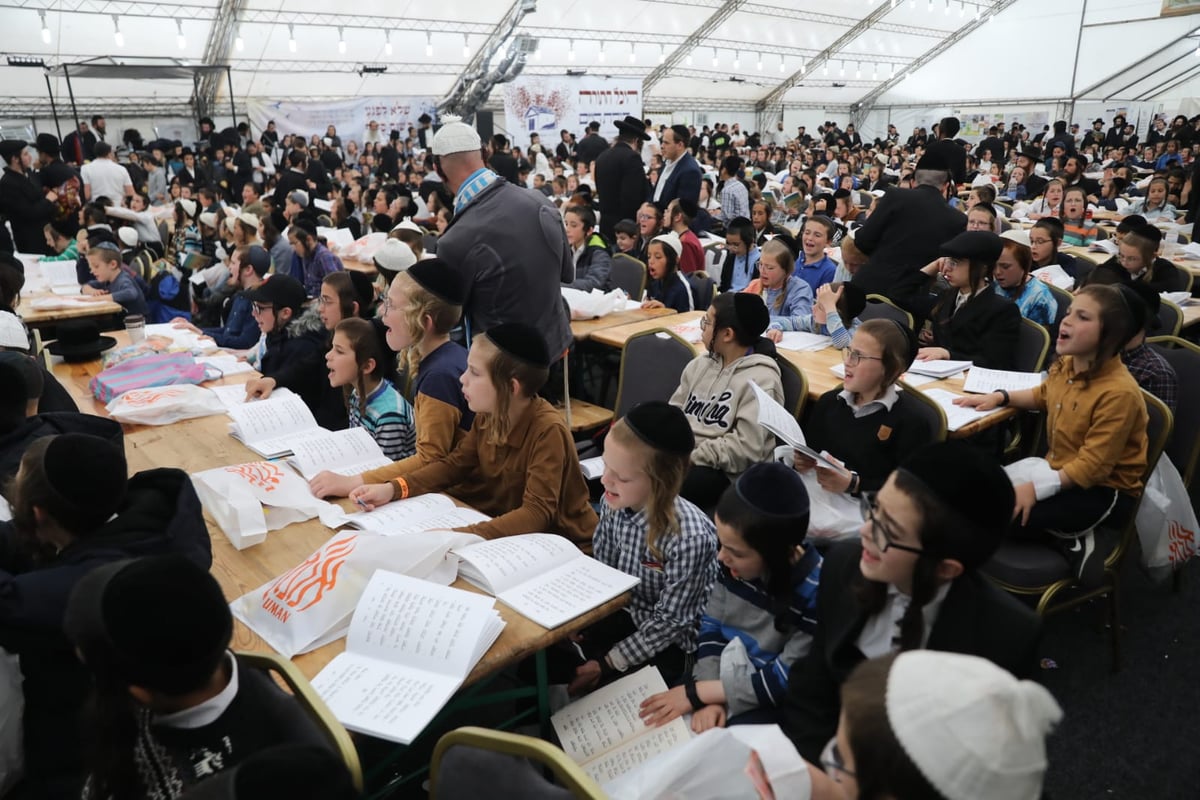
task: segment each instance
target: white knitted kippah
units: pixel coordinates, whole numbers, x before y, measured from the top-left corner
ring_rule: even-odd
[[[443,126],[435,133],[432,146],[434,156],[442,156],[455,153],[477,151],[481,148],[481,139],[479,134],[475,129],[461,121],[461,117],[443,116]]]

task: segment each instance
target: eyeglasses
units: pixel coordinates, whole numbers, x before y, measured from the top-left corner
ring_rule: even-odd
[[[317,299],[318,306],[322,308],[334,304],[336,300],[320,295]]]
[[[1140,265],[1141,261],[1140,255],[1126,255],[1120,254],[1115,258],[1123,265],[1136,264]]]
[[[253,303],[253,313],[256,315],[260,315],[265,313],[274,311],[274,306],[261,304],[256,302],[257,303]]]
[[[878,514],[876,492],[865,492],[860,499],[860,507],[864,518],[869,522],[872,541],[881,554],[893,549],[912,553],[923,556],[926,552],[919,548],[897,543],[895,534]]]
[[[870,360],[882,361],[882,357],[869,356],[857,350],[849,349],[843,352],[843,359],[845,364],[849,366],[858,366],[863,359]]]
[[[845,775],[852,778],[857,778],[855,772],[846,769],[844,758],[837,744],[836,737],[830,739],[821,754],[819,760],[829,778],[837,783],[841,783],[840,775]]]
[[[635,218],[640,221],[645,220],[651,220],[655,219],[655,215],[646,213],[638,213]]]
[[[699,322],[699,326],[702,332],[703,331],[707,330],[710,325],[710,321],[707,315],[700,318]]]
[[[1049,239],[1041,239],[1035,240],[1031,238],[1029,243],[1032,245],[1039,246],[1043,246],[1051,244],[1053,242]]]

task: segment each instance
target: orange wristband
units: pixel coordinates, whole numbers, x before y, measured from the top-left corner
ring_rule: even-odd
[[[392,483],[394,487],[393,494],[393,500],[398,499],[404,499],[409,497],[409,489],[408,484],[405,478],[401,477],[393,479]]]

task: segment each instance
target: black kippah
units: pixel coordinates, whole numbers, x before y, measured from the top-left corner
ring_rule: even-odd
[[[435,258],[417,261],[406,273],[425,290],[439,299],[451,305],[460,306],[464,305],[465,300],[462,282],[457,273],[442,260]]]
[[[796,471],[779,462],[767,462],[752,465],[738,477],[735,486],[739,497],[757,511],[765,515],[777,517],[796,517],[808,514],[810,509],[809,498],[803,482]]]
[[[232,637],[232,615],[217,581],[205,570],[182,555],[174,554],[112,563],[93,570],[78,583],[69,600],[63,628],[93,672],[102,679],[177,695],[193,691],[203,685],[220,663]]]
[[[663,401],[648,401],[638,405],[625,414],[624,420],[626,424],[635,435],[653,448],[677,455],[689,456],[695,445],[695,438],[686,416],[681,409]]]
[[[488,330],[485,335],[496,347],[515,359],[542,368],[548,368],[550,364],[550,357],[545,343],[540,333],[530,326],[522,323],[503,323]]]
[[[96,436],[76,433],[67,433],[54,437],[47,446],[43,456],[42,466],[48,483],[58,498],[57,509],[49,509],[52,515],[59,509],[69,512],[69,518],[89,528],[97,528],[109,519],[123,504],[127,486],[127,467],[124,453],[112,443]],[[76,533],[91,533],[81,530]]]
[[[21,374],[26,400],[40,399],[44,386],[44,377],[38,363],[31,357],[22,353],[10,351],[0,352],[0,363],[8,364],[18,369]]]
[[[973,447],[957,440],[929,445],[918,450],[900,464],[899,469],[923,484],[937,501],[954,512],[965,525],[952,522],[944,527],[942,534],[946,539],[944,552],[931,554],[938,558],[957,559],[968,569],[978,567],[987,561],[995,551],[1009,526],[1015,502],[1015,496],[1011,481],[997,461],[986,457]]]
[[[770,314],[761,296],[753,293],[740,292],[734,294],[733,305],[738,328],[749,338],[759,338],[767,328],[770,322]]]
[[[679,208],[685,215],[691,219],[695,219],[699,213],[699,206],[697,202],[685,197],[680,197],[678,200]]]

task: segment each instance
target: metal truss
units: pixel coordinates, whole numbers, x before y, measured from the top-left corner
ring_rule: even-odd
[[[856,18],[795,10],[782,7],[760,4],[747,4],[742,10],[747,13],[843,27],[855,26],[860,20]],[[942,29],[903,25],[892,23],[882,22],[873,26],[874,30],[932,38],[943,38],[947,32]],[[887,4],[889,0],[879,0]],[[978,4],[968,3],[973,6]]]
[[[719,7],[680,45],[673,50],[645,79],[643,83],[643,94],[648,93],[656,84],[673,71],[678,64],[701,42],[705,39],[738,10],[745,5],[745,0],[727,0]]]
[[[230,59],[229,66],[236,72],[287,73],[359,73],[363,68],[364,61],[296,59]],[[388,67],[386,75],[458,75],[462,68],[462,64],[452,63],[444,63],[438,64],[385,61],[378,62]]]
[[[238,16],[244,8],[246,0],[220,0],[218,13],[213,24],[210,28],[202,63],[209,64],[222,64],[227,62],[237,30]],[[211,116],[220,87],[221,75],[215,72],[202,74],[198,79],[193,100],[198,118]],[[233,96],[228,99],[233,103]],[[227,72],[225,80],[229,80]]]
[[[79,98],[76,105],[81,120],[94,114],[122,115],[132,117],[176,117],[193,118],[194,110],[190,102],[182,100],[161,101],[152,98],[106,97]],[[49,98],[43,95],[35,96],[16,96],[0,95],[0,116],[15,117],[51,117],[53,112]],[[70,119],[63,119],[69,129]]]
[[[938,44],[911,62],[904,72],[883,82],[857,101],[852,108],[862,119],[871,108],[875,100],[896,85],[912,72],[933,60],[981,26],[987,23],[991,16],[999,13],[1017,0],[993,0],[978,19],[972,19]]]

